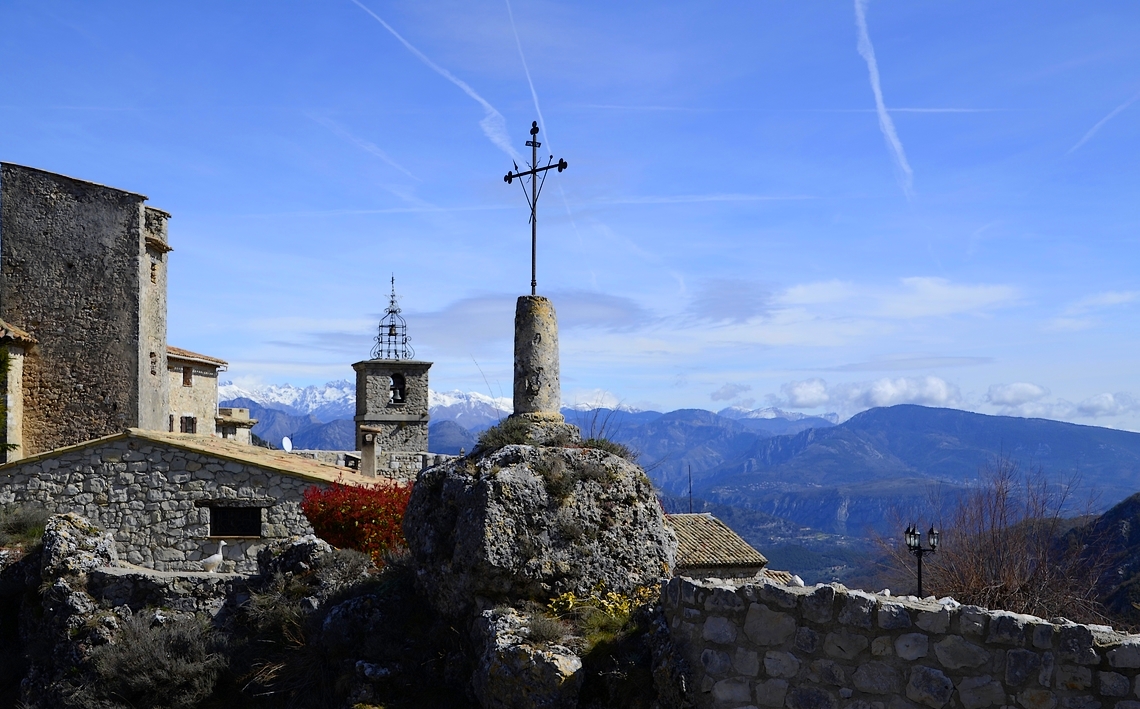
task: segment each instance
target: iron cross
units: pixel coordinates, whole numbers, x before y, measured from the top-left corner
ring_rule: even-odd
[[[536,295],[536,250],[537,240],[536,207],[546,176],[546,171],[553,168],[560,173],[569,166],[564,159],[559,159],[557,163],[553,163],[553,155],[550,156],[547,165],[541,167],[537,166],[537,150],[542,144],[535,139],[540,130],[535,120],[530,130],[531,139],[526,142],[527,146],[532,148],[532,160],[528,171],[520,171],[516,162],[513,171],[509,171],[504,178],[505,183],[511,184],[518,177],[530,207],[530,221],[532,229],[532,257],[531,261],[532,271],[531,285],[532,295]],[[530,176],[530,192],[527,193],[524,177]]]

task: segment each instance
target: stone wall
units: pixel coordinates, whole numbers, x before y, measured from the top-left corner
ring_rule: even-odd
[[[1140,709],[1140,638],[1113,632],[1105,626],[1089,626],[967,606],[950,607],[931,602],[885,597],[846,589],[838,585],[796,588],[766,582],[731,584],[718,580],[697,581],[676,577],[667,584],[663,603],[674,643],[688,665],[689,695],[698,708],[786,707],[792,709],[981,709],[988,707],[1032,709]]]
[[[299,506],[304,489],[321,484],[250,464],[244,464],[143,439],[121,437],[65,451],[52,457],[11,464],[0,473],[0,504],[34,503],[57,513],[76,512],[113,533],[121,560],[161,571],[201,571],[201,560],[217,551],[219,538],[210,537],[211,504],[220,507],[243,506],[261,508],[261,537],[226,538],[222,570],[251,573],[257,570],[256,552],[271,540],[313,533]]]
[[[411,452],[424,451],[428,449],[429,399],[429,370],[432,363],[412,360],[368,360],[353,364],[356,373],[356,446],[362,448],[361,425],[376,429],[376,446],[390,452]],[[392,374],[400,374],[405,380],[405,396],[402,402],[393,401],[391,396]]]
[[[184,416],[192,416],[196,418],[196,432],[200,435],[212,435],[216,433],[216,418],[218,414],[218,367],[180,359],[172,355],[169,359],[169,369],[168,376],[170,396],[169,414],[173,416],[173,432],[180,432],[180,418]],[[183,367],[192,367],[192,386],[183,386]],[[168,430],[169,426],[164,424],[163,430]]]
[[[142,260],[145,256],[145,196],[8,163],[0,164],[0,318],[30,333],[38,342],[25,356],[23,378],[24,417],[22,454],[26,456],[118,432],[147,422],[140,419],[140,386],[165,387],[165,352],[158,347],[156,369],[140,357],[150,329],[159,327],[158,319],[140,320]]]
[[[170,214],[144,205],[142,222],[143,230],[142,250],[137,261],[137,280],[139,291],[139,334],[138,341],[139,381],[138,385],[139,397],[138,427],[154,430],[166,430],[169,411],[169,388],[163,375],[167,368],[167,259],[170,248],[167,242],[167,224]]]
[[[419,473],[424,468],[443,464],[455,460],[458,456],[420,452],[410,452],[390,453],[381,451],[376,457],[376,470],[379,477],[389,477],[401,481],[414,481]],[[359,459],[361,451],[343,451],[295,449],[291,453],[328,464],[344,467],[349,456]]]

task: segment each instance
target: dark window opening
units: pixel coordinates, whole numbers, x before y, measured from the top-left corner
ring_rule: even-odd
[[[191,387],[193,384],[193,366],[186,366],[182,368],[182,385],[185,387]]]
[[[150,279],[151,283],[157,283],[157,262],[152,261],[150,265]]]
[[[157,355],[154,351],[149,353],[150,367],[150,375],[157,375]]]
[[[262,507],[210,507],[210,536],[221,537],[261,537],[261,529]]]
[[[192,416],[183,416],[180,420],[180,432],[192,434],[196,433],[196,417]]]
[[[174,432],[174,418],[175,418],[173,414],[169,414],[169,432]]]
[[[236,438],[237,426],[223,426],[221,429],[221,433],[223,438],[230,438],[228,439]]]
[[[406,395],[406,381],[404,376],[400,374],[392,374],[391,378],[390,399],[391,403],[404,403]]]

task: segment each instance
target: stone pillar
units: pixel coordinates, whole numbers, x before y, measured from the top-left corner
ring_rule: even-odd
[[[564,421],[560,411],[561,402],[557,321],[554,306],[547,298],[540,296],[520,296],[517,301],[515,318],[513,407],[515,415],[522,415],[545,420]]]
[[[370,431],[362,431],[361,436],[361,448],[360,471],[361,475],[370,478],[375,478],[377,475],[376,463],[377,455],[376,445],[377,433]]]

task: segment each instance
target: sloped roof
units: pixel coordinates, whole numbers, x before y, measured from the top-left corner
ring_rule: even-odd
[[[131,428],[121,433],[38,454],[0,466],[0,471],[39,460],[52,458],[79,449],[96,446],[123,439],[137,439],[170,446],[224,460],[257,466],[274,472],[315,482],[330,483],[337,482],[362,485],[391,485],[397,483],[387,478],[366,478],[351,469],[324,463],[282,451],[241,444],[235,441],[206,435],[172,433]]]
[[[33,344],[37,341],[27,332],[0,319],[0,341],[11,340],[31,344]]]
[[[721,521],[707,513],[692,514],[670,514],[665,517],[675,531],[678,541],[676,567],[683,568],[764,567],[767,563],[767,559]]]
[[[214,366],[225,366],[229,364],[226,361],[221,359],[197,353],[180,348],[168,345],[167,350],[168,358],[198,362]]]

